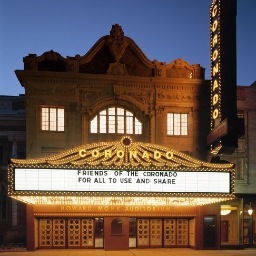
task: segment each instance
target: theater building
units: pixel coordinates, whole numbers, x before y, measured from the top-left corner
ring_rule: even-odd
[[[125,35],[121,26],[114,24],[109,35],[101,37],[85,55],[65,58],[55,51],[48,51],[39,56],[30,54],[24,58],[24,70],[16,70],[16,75],[25,90],[26,114],[26,159],[11,159],[8,172],[8,193],[10,197],[26,204],[27,250],[50,248],[103,248],[107,250],[127,250],[131,248],[168,247],[189,247],[197,249],[218,249],[225,246],[242,246],[245,237],[244,226],[245,208],[243,197],[236,196],[235,180],[238,176],[232,159],[224,158],[221,150],[226,148],[232,137],[233,157],[236,140],[232,129],[222,135],[227,120],[233,122],[233,116],[225,115],[233,111],[224,112],[225,87],[221,88],[219,66],[220,60],[216,54],[217,44],[212,47],[212,77],[211,81],[205,79],[204,68],[197,64],[190,64],[180,58],[167,63],[149,60],[135,42]],[[213,1],[211,12],[213,25],[219,10],[219,1]],[[214,33],[220,34],[214,28],[212,38],[216,38]],[[232,95],[232,107],[236,98]]]
[[[132,39],[125,36],[121,26],[114,24],[109,34],[99,39],[86,55],[64,58],[59,54],[50,50],[39,56],[31,54],[24,58],[24,70],[17,70],[16,74],[21,84],[25,88],[26,102],[27,159],[13,159],[9,169],[9,196],[27,204],[27,248],[31,250],[42,248],[103,248],[107,250],[154,247],[220,248],[221,210],[232,210],[234,214],[229,225],[234,231],[234,241],[239,244],[240,218],[237,214],[242,207],[241,202],[234,197],[234,165],[230,163],[210,163],[206,140],[210,127],[210,82],[204,79],[204,69],[198,64],[189,65],[185,60],[177,59],[168,64],[156,61],[149,61]]]

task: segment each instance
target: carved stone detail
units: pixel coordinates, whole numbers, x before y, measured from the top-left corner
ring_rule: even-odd
[[[116,75],[128,75],[125,65],[126,64],[122,64],[118,62],[114,62],[116,63],[111,63],[110,62],[109,67],[107,71],[107,74]]]
[[[113,25],[112,24],[112,28],[110,32],[110,36],[107,39],[107,43],[112,54],[116,62],[120,62],[119,61],[123,54],[128,43],[126,42],[124,37],[124,33],[121,26],[117,24]]]
[[[156,108],[157,114],[163,114],[165,109],[165,106],[163,105],[158,105]]]
[[[166,63],[164,62],[160,62],[156,60],[153,61],[153,62],[156,68],[156,72],[155,76],[160,77],[166,77]]]
[[[192,66],[191,66],[185,61],[180,58],[179,58],[170,63],[166,69],[167,78],[168,77],[177,78],[181,78],[192,79],[193,77],[193,73],[194,71]]]
[[[169,93],[165,91],[158,91],[156,97],[157,95],[157,99],[162,100],[166,100],[174,102],[188,102],[192,101],[193,97],[189,94],[183,94],[176,92],[169,92]]]
[[[83,90],[78,90],[77,92],[77,96],[78,102],[79,102],[83,105],[89,106],[93,104],[101,98],[103,97],[103,92],[101,91],[84,90]]]
[[[148,91],[143,91],[139,90],[135,91],[129,91],[125,88],[124,87],[114,86],[114,94],[116,98],[125,97],[123,96],[131,98],[142,104],[151,104],[153,100],[153,95]]]

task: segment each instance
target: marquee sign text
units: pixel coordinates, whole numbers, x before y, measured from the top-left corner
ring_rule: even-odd
[[[201,172],[197,171],[182,171],[140,170],[104,170],[59,169],[54,169],[48,168],[44,169],[28,168],[15,168],[14,170],[15,184],[14,191],[44,191],[95,192],[152,192],[189,193],[193,192],[202,193],[230,193],[230,179],[230,172],[210,171]]]

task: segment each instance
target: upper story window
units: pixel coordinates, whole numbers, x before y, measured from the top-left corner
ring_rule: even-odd
[[[2,145],[0,145],[0,163],[3,163],[4,161],[4,146]]]
[[[184,136],[188,135],[188,114],[184,113],[168,113],[167,116],[167,135],[171,135]]]
[[[100,112],[91,120],[90,127],[90,132],[93,133],[99,133],[120,134],[142,134],[142,123],[135,117],[133,113],[125,109],[117,107],[110,107]]]
[[[41,121],[41,129],[44,131],[64,131],[64,108],[62,107],[42,107],[42,113],[41,111],[42,116]]]

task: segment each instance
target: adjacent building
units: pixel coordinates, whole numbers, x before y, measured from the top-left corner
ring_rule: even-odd
[[[26,153],[26,119],[24,95],[17,96],[0,96],[0,191],[1,195],[0,200],[0,245],[10,245],[14,243],[23,247],[26,243],[26,214],[25,210],[26,208],[24,204],[16,200],[12,199],[7,195],[8,187],[8,179],[7,174],[8,166],[11,158],[21,158],[25,159]]]

